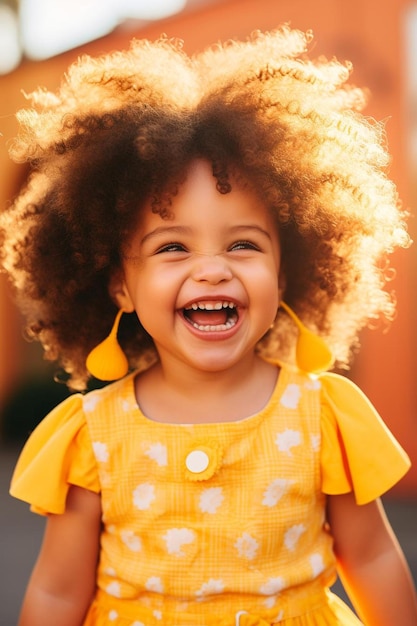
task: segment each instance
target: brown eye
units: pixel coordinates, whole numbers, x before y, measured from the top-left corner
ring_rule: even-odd
[[[172,252],[185,252],[186,250],[184,246],[182,244],[178,243],[170,243],[161,247],[156,250],[155,254],[167,253]]]
[[[230,251],[243,250],[254,250],[259,251],[260,249],[257,245],[252,242],[245,240],[241,240],[243,241],[238,241],[233,244],[230,248]]]

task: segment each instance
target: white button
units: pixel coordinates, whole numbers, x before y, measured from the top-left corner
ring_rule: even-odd
[[[207,469],[210,461],[209,457],[207,453],[201,450],[194,450],[187,455],[186,460],[186,466],[189,471],[193,473],[200,473]]]

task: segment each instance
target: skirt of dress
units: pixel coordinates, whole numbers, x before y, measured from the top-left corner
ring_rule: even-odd
[[[261,617],[241,611],[233,615],[207,615],[207,620],[202,621],[200,615],[198,621],[185,612],[172,614],[168,616],[150,608],[145,610],[135,611],[131,603],[124,600],[100,596],[94,601],[82,626],[363,626],[361,622],[344,602],[329,590],[323,590],[323,601],[318,604],[314,602],[314,607],[300,615],[271,621],[267,621]]]

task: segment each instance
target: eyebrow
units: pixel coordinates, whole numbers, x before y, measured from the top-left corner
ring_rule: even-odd
[[[185,226],[177,225],[179,226],[160,226],[145,235],[141,240],[140,245],[142,245],[152,239],[161,235],[171,234],[176,235],[190,236],[193,233],[192,228]],[[269,232],[256,224],[243,224],[241,225],[231,226],[229,230],[230,234],[238,233],[244,231],[250,231],[252,230],[257,232],[271,240],[271,236]]]
[[[184,226],[162,226],[156,228],[147,234],[141,239],[140,244],[141,245],[152,239],[161,235],[170,234],[191,235],[192,229],[188,227]]]

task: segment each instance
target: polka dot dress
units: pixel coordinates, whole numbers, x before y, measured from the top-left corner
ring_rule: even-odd
[[[271,399],[260,413],[239,421],[180,425],[154,422],[142,414],[135,399],[133,375],[85,396],[72,396],[46,418],[18,462],[11,493],[30,502],[37,512],[62,512],[69,483],[101,492],[103,519],[97,593],[84,625],[163,626],[250,626],[276,624],[287,626],[324,626],[332,624],[359,625],[357,618],[326,589],[335,581],[335,563],[331,539],[324,517],[326,493],[343,493],[358,488],[358,498],[369,499],[399,478],[408,466],[407,458],[358,389],[337,375],[311,377],[283,366]],[[343,394],[359,397],[361,429],[364,419],[370,440],[379,436],[392,460],[391,465],[384,456],[382,477],[374,459],[363,461],[363,450],[356,451],[355,432],[343,433],[349,444],[340,446],[342,430],[335,407]],[[41,468],[49,454],[37,453],[42,441],[47,448],[52,428],[56,438],[53,455],[75,458],[65,485],[44,485],[47,495],[32,498],[28,466]],[[364,463],[353,475],[346,468],[346,458]],[[378,485],[362,471],[369,464],[379,476]]]

